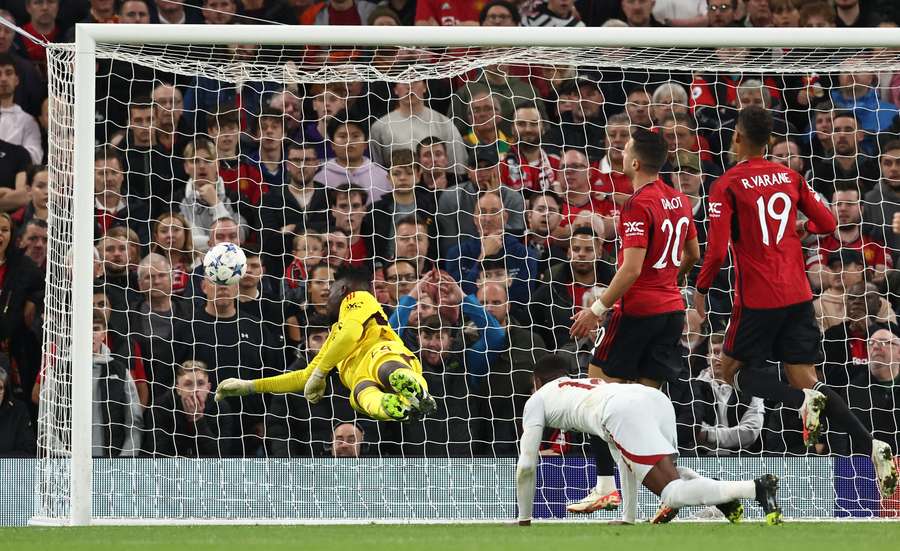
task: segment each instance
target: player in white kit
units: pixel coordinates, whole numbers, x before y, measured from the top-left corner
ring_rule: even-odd
[[[652,522],[669,522],[681,507],[696,505],[717,505],[731,522],[738,522],[744,510],[738,499],[756,499],[766,514],[767,524],[781,523],[781,511],[776,501],[778,478],[771,474],[754,480],[738,481],[720,481],[706,478],[687,468],[676,467],[677,447],[675,413],[670,400],[659,390],[644,385],[607,383],[599,379],[572,379],[567,376],[567,361],[558,355],[547,355],[538,362],[533,370],[535,391],[526,404],[523,416],[523,432],[517,469],[517,492],[519,525],[528,525],[531,521],[540,444],[545,427],[576,431],[601,437],[607,444],[618,466],[621,479],[623,502],[623,520],[629,524],[635,521],[638,484],[642,484],[661,498],[662,506]]]

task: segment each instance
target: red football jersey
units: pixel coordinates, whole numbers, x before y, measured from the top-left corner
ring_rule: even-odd
[[[710,225],[706,256],[696,285],[699,291],[706,293],[725,258],[731,241],[736,276],[735,303],[754,309],[779,308],[811,300],[813,296],[806,274],[801,242],[796,230],[797,209],[809,218],[807,229],[810,233],[825,234],[835,231],[836,223],[833,214],[800,174],[779,164],[759,158],[753,158],[739,163],[727,171],[713,185],[708,206]]]
[[[532,163],[519,154],[517,149],[514,145],[507,154],[502,164],[506,165],[508,177],[507,185],[515,190],[525,189],[536,191],[545,191],[551,188],[560,165],[560,158],[554,154],[548,154],[541,149],[539,159]]]
[[[830,254],[844,249],[849,249],[857,251],[863,256],[865,266],[869,268],[874,268],[880,265],[888,268],[892,268],[892,257],[886,253],[884,245],[880,241],[861,234],[857,240],[847,243],[842,243],[832,234],[820,238],[819,247],[819,255],[810,259],[807,264],[811,266],[817,261],[827,265]]]
[[[466,21],[475,22],[479,21],[480,12],[485,2],[481,0],[419,0],[416,6],[416,22],[433,19],[441,26],[451,26],[458,25]]]
[[[660,179],[637,190],[622,207],[618,227],[618,233],[622,241],[618,254],[618,267],[622,265],[624,258],[624,250],[628,248],[643,248],[647,250],[640,275],[615,306],[628,316],[647,316],[684,310],[684,304],[677,280],[684,245],[688,240],[697,238],[690,202],[684,194],[667,185]]]

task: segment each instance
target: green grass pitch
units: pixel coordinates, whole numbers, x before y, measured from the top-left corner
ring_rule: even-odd
[[[374,551],[378,550],[453,551],[533,550],[550,551],[699,551],[704,550],[727,551],[860,551],[900,549],[900,522],[824,523],[788,522],[779,527],[747,522],[739,525],[711,523],[677,523],[661,526],[616,526],[597,523],[561,523],[545,522],[524,529],[510,525],[346,525],[316,526],[193,526],[57,528],[0,528],[0,551],[95,551],[104,550],[127,551],[138,550],[161,551],[269,551],[306,549],[320,551]]]

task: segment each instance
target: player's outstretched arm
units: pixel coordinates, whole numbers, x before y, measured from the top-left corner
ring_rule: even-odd
[[[255,393],[292,393],[302,391],[314,368],[311,364],[302,370],[293,371],[275,376],[252,380],[244,380],[236,378],[230,378],[222,381],[217,387],[215,397],[216,401],[235,396],[244,396]]]
[[[530,525],[533,511],[536,479],[536,471],[539,458],[539,449],[545,421],[543,403],[538,396],[532,396],[526,404],[523,414],[523,431],[520,443],[520,455],[517,463],[516,478],[517,490],[518,522],[521,527]]]

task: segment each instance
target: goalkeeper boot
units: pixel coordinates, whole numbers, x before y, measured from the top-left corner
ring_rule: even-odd
[[[781,510],[776,501],[776,495],[778,488],[778,478],[774,475],[768,474],[754,480],[756,491],[756,500],[762,508],[765,514],[766,523],[770,525],[777,525],[783,522]]]
[[[675,518],[678,515],[679,509],[675,509],[666,505],[661,505],[657,512],[654,516],[650,521],[651,524],[664,524],[669,522]]]
[[[743,517],[744,509],[741,501],[736,499],[726,503],[716,505],[715,508],[719,510],[730,523],[740,523]]]
[[[887,498],[893,495],[896,490],[898,481],[898,473],[891,448],[887,443],[877,440],[872,440],[872,455],[871,457],[875,470],[879,491],[882,497]]]
[[[566,510],[571,513],[578,514],[589,514],[597,511],[604,510],[608,511],[617,509],[621,503],[621,495],[618,490],[603,494],[599,488],[595,487],[582,500],[567,504]]]
[[[389,382],[394,390],[408,402],[410,408],[409,415],[409,420],[420,420],[436,410],[436,403],[433,397],[428,393],[423,384],[416,378],[411,370],[405,369],[397,369],[388,376]]]
[[[408,403],[402,396],[395,394],[384,394],[381,400],[381,407],[386,418],[398,421],[408,421],[410,417],[410,407]]]
[[[827,399],[825,395],[818,391],[810,389],[803,389],[805,397],[799,411],[803,427],[802,434],[805,447],[810,447],[814,445],[818,442],[821,431],[821,417],[826,405]]]

